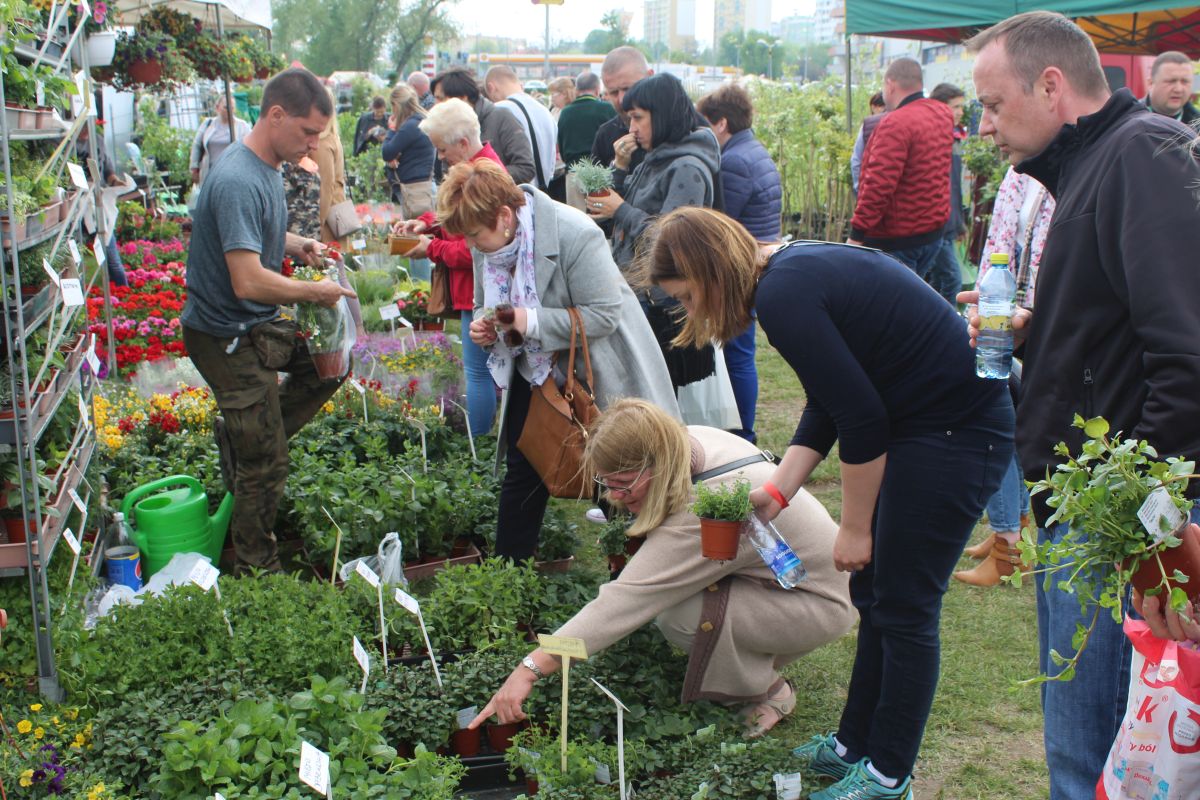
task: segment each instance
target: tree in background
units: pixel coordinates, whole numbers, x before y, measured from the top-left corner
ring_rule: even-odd
[[[623,18],[622,11],[610,11],[601,18],[602,28],[592,30],[585,39],[583,45],[584,51],[590,53],[606,53],[620,46],[633,43],[629,36],[627,23]]]

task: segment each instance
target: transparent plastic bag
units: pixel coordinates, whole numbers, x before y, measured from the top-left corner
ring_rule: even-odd
[[[402,543],[397,532],[389,532],[380,542],[376,555],[366,556],[345,562],[339,569],[339,576],[346,583],[354,573],[358,563],[362,562],[378,576],[384,586],[392,586],[407,587],[408,582],[403,573]]]
[[[356,328],[346,297],[341,297],[333,307],[327,307],[312,303],[300,303],[297,312],[297,320],[318,374],[324,380],[340,379],[350,370],[351,352],[356,340]]]

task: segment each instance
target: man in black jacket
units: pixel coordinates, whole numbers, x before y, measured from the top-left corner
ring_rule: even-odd
[[[1038,480],[1064,459],[1053,451],[1060,440],[1078,454],[1084,436],[1070,425],[1074,414],[1106,417],[1114,431],[1151,442],[1163,456],[1200,457],[1200,316],[1192,299],[1200,293],[1200,273],[1194,261],[1200,246],[1196,193],[1200,170],[1187,145],[1195,133],[1175,120],[1151,113],[1126,89],[1110,94],[1094,45],[1082,30],[1060,14],[1038,11],[1015,16],[975,36],[967,45],[977,55],[973,79],[984,110],[979,135],[992,137],[1015,166],[1044,184],[1058,202],[1042,257],[1035,314],[1013,321],[1018,334],[1027,334],[1017,426],[1018,455],[1027,479]],[[1052,800],[1090,800],[1125,711],[1131,646],[1104,608],[1072,680],[1044,684],[1045,742]],[[1040,668],[1053,676],[1063,668],[1050,658],[1051,648],[1069,657],[1077,622],[1091,622],[1081,614],[1079,597],[1038,581]],[[1059,524],[1040,531],[1043,538],[1058,539],[1067,532]],[[977,292],[960,294],[959,301],[976,302]],[[1045,505],[1035,509],[1043,526],[1048,515]]]

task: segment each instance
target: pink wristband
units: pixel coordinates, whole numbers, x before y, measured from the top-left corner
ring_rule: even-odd
[[[774,484],[769,481],[764,483],[762,487],[780,506],[781,510],[786,509],[789,505],[788,501]]]

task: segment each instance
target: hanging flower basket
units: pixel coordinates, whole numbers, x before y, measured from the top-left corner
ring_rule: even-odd
[[[139,60],[130,64],[128,70],[129,77],[136,83],[146,85],[152,85],[157,83],[161,80],[163,72],[163,67],[160,61]]]
[[[105,30],[92,33],[83,42],[76,42],[72,49],[72,60],[78,66],[82,66],[82,58],[81,53],[86,52],[87,63],[89,68],[105,67],[111,64],[115,54],[117,39],[116,31]]]

